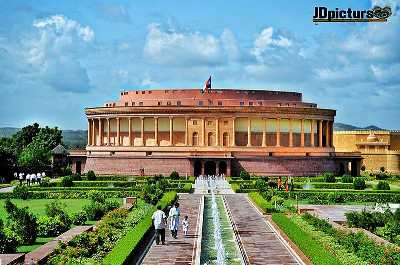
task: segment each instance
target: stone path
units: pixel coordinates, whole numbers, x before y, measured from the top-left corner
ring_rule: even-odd
[[[370,206],[356,205],[299,205],[299,210],[302,212],[307,211],[311,211],[315,212],[318,216],[324,219],[328,219],[332,221],[341,223],[346,222],[346,218],[345,213],[355,211],[362,211],[364,208],[370,211],[374,209],[374,208]]]
[[[267,223],[265,219],[251,204],[246,195],[240,194],[233,195],[225,195],[226,201],[230,211],[242,244],[250,264],[254,265],[263,264],[261,265],[274,264],[274,265],[283,264],[287,265],[294,264],[301,264],[285,246],[272,229]]]
[[[181,226],[178,233],[178,239],[173,239],[170,234],[168,229],[166,229],[166,245],[156,245],[153,241],[153,244],[149,250],[142,263],[146,265],[157,265],[161,264],[166,265],[170,265],[174,264],[179,265],[185,265],[194,264],[196,252],[197,240],[199,236],[197,233],[202,230],[197,230],[197,224],[199,217],[199,212],[203,195],[183,194],[179,194],[179,200],[181,211],[181,221],[185,215],[188,215],[190,224],[187,238],[184,238]]]

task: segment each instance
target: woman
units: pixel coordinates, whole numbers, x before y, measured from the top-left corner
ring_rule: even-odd
[[[179,218],[180,214],[179,203],[175,203],[175,205],[170,209],[169,213],[170,223],[169,227],[173,238],[177,239],[177,234],[179,226]]]

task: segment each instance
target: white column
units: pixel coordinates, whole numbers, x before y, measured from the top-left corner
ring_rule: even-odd
[[[217,118],[215,119],[216,127],[216,131],[215,136],[216,134],[215,141],[215,146],[219,146],[219,119]]]
[[[171,145],[172,147],[173,143],[173,117],[169,117],[170,125],[170,141],[169,145]]]
[[[248,117],[247,132],[248,133],[247,138],[248,138],[247,141],[247,147],[251,147],[251,119],[252,118]]]

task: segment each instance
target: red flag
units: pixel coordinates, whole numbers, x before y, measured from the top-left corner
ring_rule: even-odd
[[[205,82],[205,86],[204,91],[207,92],[211,89],[211,75],[208,80]]]

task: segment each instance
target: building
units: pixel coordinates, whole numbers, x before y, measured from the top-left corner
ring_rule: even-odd
[[[363,164],[366,170],[373,171],[379,171],[382,166],[389,172],[399,174],[400,172],[400,131],[381,131],[361,130],[359,131],[338,131],[334,132],[334,145],[337,151],[349,152],[353,152],[355,151],[360,152],[363,159]]]
[[[138,175],[169,174],[174,169],[182,175],[218,174],[237,175],[243,170],[260,175],[289,175],[293,176],[314,175],[327,172],[359,174],[361,156],[356,152],[336,153],[333,144],[333,126],[335,110],[318,108],[316,103],[302,102],[302,93],[274,91],[219,89],[204,91],[197,89],[164,89],[160,90],[138,90],[121,92],[119,101],[109,102],[102,107],[84,109],[88,120],[88,144],[86,150],[86,161],[80,162],[84,167],[84,171],[93,170],[98,174],[125,174]]]

